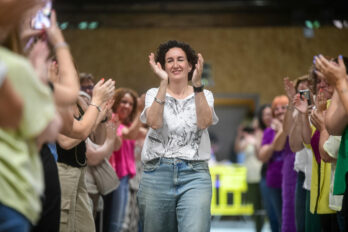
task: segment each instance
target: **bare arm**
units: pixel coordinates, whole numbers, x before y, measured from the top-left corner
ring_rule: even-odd
[[[260,151],[258,157],[261,162],[265,163],[269,161],[269,159],[272,157],[274,150],[275,152],[273,144],[269,144],[261,146]]]
[[[332,135],[342,135],[343,132],[345,127],[348,123],[348,118],[345,110],[343,106],[336,90],[335,90],[330,103],[329,107],[326,112],[325,117],[325,125],[328,132]]]
[[[106,139],[102,146],[98,146],[96,149],[91,143],[93,142],[88,142],[87,145],[87,153],[86,151],[87,160],[88,164],[94,166],[94,165],[98,165],[104,158],[110,158],[111,155],[113,150],[118,150],[121,143],[120,137],[116,135],[116,132],[117,126],[111,121],[107,123],[106,128]]]
[[[297,113],[294,120],[294,125],[290,131],[289,136],[289,144],[292,151],[292,152],[296,152],[301,150],[304,148],[302,134],[302,127],[303,127],[301,118],[300,117],[300,113]]]
[[[207,100],[203,91],[202,92],[196,93],[195,94],[196,116],[197,114],[197,127],[200,129],[204,129],[212,125],[213,119],[212,110],[210,106],[208,104]],[[195,70],[194,70],[192,78],[192,83],[194,87],[198,87],[202,86],[201,78],[203,70],[203,66],[204,62],[202,55],[198,52],[198,59]]]
[[[81,143],[82,139],[77,139],[71,138],[61,134],[59,134],[58,137],[57,141],[58,143],[63,149],[68,150],[69,150],[76,146],[80,143]]]
[[[163,124],[163,116],[164,104],[168,82],[168,75],[162,68],[159,62],[156,64],[154,59],[154,55],[152,52],[149,57],[149,63],[151,68],[156,75],[160,77],[161,80],[157,95],[156,96],[157,99],[162,102],[162,104],[158,102],[156,101],[158,100],[153,101],[152,105],[147,109],[145,113],[146,113],[147,123],[151,128],[156,130],[157,129],[162,128]]]
[[[55,11],[52,11],[51,18],[51,27],[47,28],[46,31],[48,39],[51,44],[55,49],[56,56],[59,66],[59,80],[55,82],[55,89],[54,94],[57,105],[71,105],[75,103],[78,96],[79,89],[79,85],[77,72],[68,46],[66,45],[64,37],[61,31],[57,25]]]

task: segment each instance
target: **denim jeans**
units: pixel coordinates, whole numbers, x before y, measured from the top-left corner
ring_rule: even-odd
[[[29,232],[31,225],[28,219],[24,217],[24,216],[13,209],[6,206],[0,203],[0,232]]]
[[[279,227],[279,231],[283,231],[281,230],[282,220],[282,189],[280,188],[275,188],[269,187],[269,192],[271,200],[271,204],[273,209],[276,214],[276,216],[278,223]]]
[[[303,185],[305,178],[305,174],[301,171],[298,172],[298,173],[296,185],[295,200],[295,206],[296,226],[296,231],[299,232],[305,232],[306,209],[306,191],[303,187]]]
[[[210,212],[212,189],[211,178],[207,162],[203,161],[188,161],[177,159],[162,158],[150,161],[145,164],[143,174],[140,183],[138,194],[138,205],[139,205],[141,225],[144,232],[209,232],[211,215]]]
[[[270,197],[269,188],[266,183],[266,178],[264,177],[262,177],[260,183],[260,187],[263,203],[265,209],[270,223],[271,229],[272,232],[279,232],[279,225],[277,217],[275,210],[272,206],[271,200]]]
[[[120,232],[122,229],[123,223],[124,221],[126,208],[128,200],[129,180],[129,176],[125,176],[120,179],[120,184],[118,188],[106,196],[105,195],[104,202],[105,200],[104,206],[105,210],[104,212],[106,217],[104,224],[104,231],[113,232]]]

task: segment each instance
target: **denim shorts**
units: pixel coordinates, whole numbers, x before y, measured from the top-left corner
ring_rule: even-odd
[[[139,188],[138,195],[138,201],[140,213],[141,225],[144,232],[174,232],[178,231],[183,232],[206,232],[210,231],[210,222],[211,216],[210,211],[212,191],[211,178],[208,165],[206,161],[190,161],[173,158],[158,158],[150,161],[144,164],[144,169]]]

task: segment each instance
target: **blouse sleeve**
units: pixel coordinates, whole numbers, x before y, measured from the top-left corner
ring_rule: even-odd
[[[208,90],[204,90],[204,93],[207,100],[208,105],[209,105],[212,110],[213,122],[212,124],[214,125],[218,123],[219,120],[215,112],[214,107],[214,98],[212,92]]]
[[[149,89],[146,94],[145,99],[145,106],[143,112],[141,114],[140,119],[142,123],[146,123],[147,119],[146,117],[146,113],[145,113],[148,107],[149,108],[152,104],[153,102],[155,97],[156,97],[158,90],[158,88],[151,88],[153,89]]]

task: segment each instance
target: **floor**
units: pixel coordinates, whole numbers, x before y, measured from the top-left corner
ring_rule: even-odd
[[[254,227],[254,223],[250,218],[246,217],[241,217],[243,218],[226,218],[228,219],[220,218],[213,218],[211,226],[211,231],[209,232],[253,232],[255,231]],[[271,232],[271,230],[268,222],[266,222],[263,227],[262,232]]]

